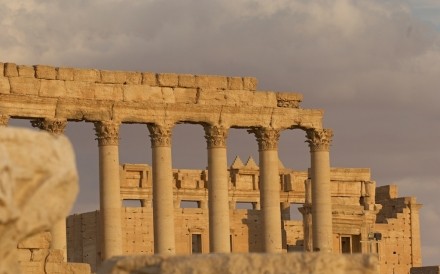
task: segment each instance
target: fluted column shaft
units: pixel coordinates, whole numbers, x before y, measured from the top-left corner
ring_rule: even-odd
[[[332,252],[333,248],[332,212],[331,195],[330,168],[330,163],[329,150],[331,141],[333,134],[331,130],[327,129],[312,129],[307,131],[307,142],[309,143],[311,155],[312,207],[312,225],[313,251]]]
[[[251,129],[250,132],[254,133],[257,139],[259,148],[260,185],[260,192],[261,208],[263,223],[263,232],[264,252],[273,253],[282,252],[281,216],[280,203],[280,184],[278,164],[279,163],[278,150],[278,140],[280,135],[280,131],[275,129],[261,128]]]
[[[103,260],[122,254],[122,246],[121,209],[120,186],[119,161],[119,150],[118,146],[119,140],[119,123],[114,121],[95,122],[95,129],[99,147],[99,166],[100,188],[100,210],[102,234],[101,249],[101,255]]]
[[[171,137],[172,125],[155,125],[149,124],[148,127],[150,132],[152,152],[153,194],[153,211],[154,233],[154,252],[157,254],[175,254],[175,239],[173,189],[171,142]]]
[[[67,219],[63,218],[56,222],[50,230],[52,238],[51,245],[51,249],[57,249],[63,252],[64,261],[67,261],[67,241],[66,224],[66,220]],[[48,132],[54,135],[59,135],[63,134],[67,123],[66,119],[48,118],[44,119],[39,119],[31,121],[32,126]]]
[[[209,213],[209,234],[210,252],[223,253],[230,253],[230,226],[229,203],[229,179],[227,167],[227,156],[226,141],[228,129],[221,126],[215,126],[207,125],[205,128],[205,137],[207,141],[208,153],[208,191]]]

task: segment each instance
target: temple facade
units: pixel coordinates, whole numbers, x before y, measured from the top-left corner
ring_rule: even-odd
[[[411,266],[421,266],[419,218],[419,205],[414,197],[398,197],[396,185],[376,187],[376,182],[371,179],[370,170],[366,168],[330,168],[333,236],[332,249],[334,253],[373,253],[379,256],[381,273],[409,273]],[[244,163],[238,156],[228,169],[229,236],[230,253],[264,252],[260,191],[260,168],[251,157]],[[175,227],[176,254],[210,253],[208,194],[209,175],[208,170],[193,170],[173,169],[173,200]],[[150,165],[126,164],[120,167],[121,181],[120,196],[123,202],[121,210],[122,248],[124,255],[145,254],[154,254],[154,240],[152,188],[152,170]],[[282,252],[300,252],[313,250],[310,171],[298,171],[286,168],[278,161],[279,178],[278,176],[281,222]],[[100,211],[86,213],[69,216],[67,223],[68,243],[68,261],[89,263],[94,270],[101,264]]]

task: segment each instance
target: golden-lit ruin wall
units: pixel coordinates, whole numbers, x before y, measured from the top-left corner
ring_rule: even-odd
[[[418,267],[422,265],[421,254],[419,211],[421,207],[417,202],[415,197],[398,197],[398,190],[396,185],[389,185],[376,188],[376,202],[383,206],[377,215],[377,223],[375,226],[376,231],[382,234],[382,239],[379,244],[380,250],[379,256],[381,265],[381,270],[385,273],[392,273],[393,269],[397,273],[408,273],[411,267]]]
[[[334,239],[334,253],[341,253],[358,253],[378,253],[380,259],[381,273],[388,273],[394,269],[398,271],[408,271],[420,256],[410,246],[418,246],[420,250],[420,242],[413,242],[419,231],[410,232],[411,218],[401,212],[408,212],[410,204],[401,201],[414,201],[413,198],[397,198],[397,188],[393,186],[376,187],[376,183],[370,179],[370,169],[338,168],[331,169]],[[175,169],[173,173],[174,183],[174,191],[176,248],[177,254],[209,253],[209,246],[207,196],[207,183],[208,175],[206,170],[183,170]],[[229,186],[231,241],[233,252],[262,252],[261,237],[261,218],[259,209],[259,170],[252,158],[244,165],[238,157],[229,169]],[[151,202],[151,167],[147,165],[125,164],[120,168],[121,180],[121,198],[129,203],[122,209],[121,216],[123,235],[123,254],[153,254],[153,222]],[[280,162],[280,182],[281,188],[280,197],[283,222],[283,247],[287,252],[306,251],[308,243],[304,233],[312,229],[309,225],[305,225],[298,209],[303,212],[310,202],[310,195],[307,190],[310,180],[307,172],[300,172],[287,169]],[[68,222],[69,259],[91,264],[93,269],[100,264],[99,255],[99,241],[96,229],[98,225],[99,211],[69,216]],[[413,216],[413,220],[418,221],[418,217]],[[290,203],[296,205],[290,209]],[[389,215],[383,219],[384,213]]]

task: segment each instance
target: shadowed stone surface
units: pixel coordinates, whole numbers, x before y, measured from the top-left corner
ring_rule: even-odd
[[[311,273],[317,274],[324,273],[329,274],[333,273],[344,274],[369,274],[378,273],[378,264],[377,257],[372,255],[342,255],[318,253],[263,254],[213,254],[169,257],[163,256],[145,256],[115,257],[105,262],[98,273],[101,274],[107,273],[114,274],[177,274],[190,273],[219,274],[236,273],[245,274],[262,273],[266,274],[285,273],[293,274],[298,273],[304,274]]]
[[[411,268],[410,274],[439,274],[440,272],[440,266],[426,266],[424,267],[415,267]]]

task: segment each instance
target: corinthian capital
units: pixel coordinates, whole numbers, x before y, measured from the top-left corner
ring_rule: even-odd
[[[309,145],[311,151],[329,151],[333,135],[333,131],[330,129],[310,129],[306,131],[306,136],[307,140],[305,141],[310,144]]]
[[[120,123],[115,121],[102,121],[98,122],[94,122],[95,130],[99,146],[114,145],[118,145],[119,141],[119,129]]]
[[[150,133],[151,143],[152,147],[167,147],[171,146],[172,129],[173,125],[167,124],[147,124]]]
[[[207,144],[208,148],[222,147],[226,147],[226,141],[228,132],[228,128],[223,127],[225,126],[217,125],[205,125],[204,127],[205,133],[205,137],[207,141]]]
[[[280,131],[282,131],[278,129],[266,128],[253,128],[247,131],[250,133],[252,133],[255,135],[258,142],[259,149],[260,151],[267,150],[277,150],[278,146],[278,142],[280,135]]]
[[[8,115],[0,114],[0,127],[6,127],[8,125],[9,119],[10,117]]]
[[[44,118],[46,119],[41,119],[31,120],[31,125],[36,128],[38,128],[41,130],[43,130],[55,135],[60,135],[64,133],[65,128],[67,125],[67,121],[66,119],[54,118]]]

